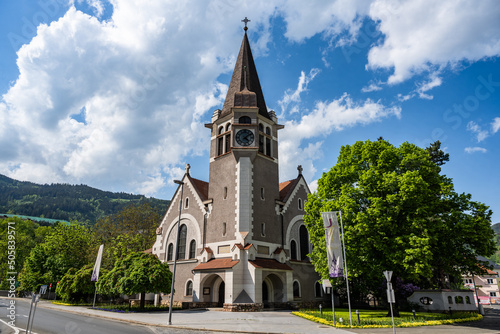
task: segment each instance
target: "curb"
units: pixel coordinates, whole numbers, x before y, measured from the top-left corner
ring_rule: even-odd
[[[103,318],[116,321],[135,324],[149,326],[168,328],[189,330],[196,331],[204,331],[224,333],[261,334],[265,333],[268,334],[287,334],[283,332],[255,331],[247,331],[219,329],[200,328],[196,328],[184,326],[169,325],[163,324],[156,324],[133,320],[118,318],[105,314],[108,311],[95,310],[103,314],[99,314],[99,315],[87,313],[82,311],[67,309],[74,306],[69,306],[59,305],[62,307],[53,307],[51,302],[43,300],[43,301],[38,303],[38,307],[75,314],[83,315],[96,318]],[[25,298],[16,298],[13,300],[23,300],[29,303],[29,300]],[[13,298],[0,297],[0,299],[11,299]],[[208,312],[212,312],[209,309]]]

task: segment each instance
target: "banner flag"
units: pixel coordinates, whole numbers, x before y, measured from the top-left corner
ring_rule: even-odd
[[[338,211],[333,212],[322,212],[323,221],[325,229],[327,254],[329,269],[329,277],[344,277],[343,262],[342,251],[342,247],[340,239],[340,231],[337,216]]]
[[[104,244],[100,245],[98,253],[95,264],[93,270],[92,274],[91,281],[96,282],[98,281],[99,274],[102,256]]]

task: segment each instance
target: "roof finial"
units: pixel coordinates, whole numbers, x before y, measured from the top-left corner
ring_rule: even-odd
[[[186,164],[185,168],[185,172],[188,176],[189,174],[191,165],[190,167],[190,164]]]
[[[247,23],[252,21],[250,20],[249,20],[246,16],[244,20],[241,20],[242,23],[243,21],[245,25],[244,30],[246,31],[248,30]]]
[[[302,171],[303,171],[302,165],[298,165],[297,169],[299,173],[299,175],[302,175]]]

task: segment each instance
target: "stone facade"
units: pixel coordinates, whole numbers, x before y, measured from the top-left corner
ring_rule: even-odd
[[[309,190],[299,165],[298,175],[295,179],[280,183],[278,171],[278,131],[284,127],[279,124],[274,112],[267,110],[247,37],[245,33],[223,108],[214,112],[211,123],[205,125],[211,132],[209,183],[191,177],[188,164],[185,174],[157,231],[157,238],[152,251],[163,261],[167,261],[172,269],[178,225],[179,206],[181,205],[179,256],[176,275],[174,300],[184,306],[218,305],[228,311],[251,311],[260,310],[264,307],[290,307],[321,302],[323,297],[318,285],[319,278],[307,256],[311,249],[308,234],[303,221],[304,206]]]

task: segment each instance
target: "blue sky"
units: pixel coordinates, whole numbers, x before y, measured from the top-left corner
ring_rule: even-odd
[[[180,2],[117,0],[21,0],[1,2],[0,12],[0,173],[17,179],[43,183],[82,183],[105,190],[139,193],[169,199],[175,190],[173,179],[182,176],[185,164],[190,162],[192,177],[208,180],[209,131],[202,125],[209,122],[214,109],[221,108],[243,34],[241,19],[250,18],[248,33],[268,109],[274,109],[285,129],[279,133],[280,175],[282,181],[296,177],[296,165],[303,164],[305,176],[313,189],[321,175],[335,164],[341,146],[382,136],[396,146],[406,141],[425,147],[439,139],[451,159],[442,169],[453,180],[457,191],[471,193],[473,199],[489,205],[494,212],[493,222],[500,222],[499,186],[500,74],[500,2],[492,1],[310,1],[306,7],[302,1],[184,1]]]

